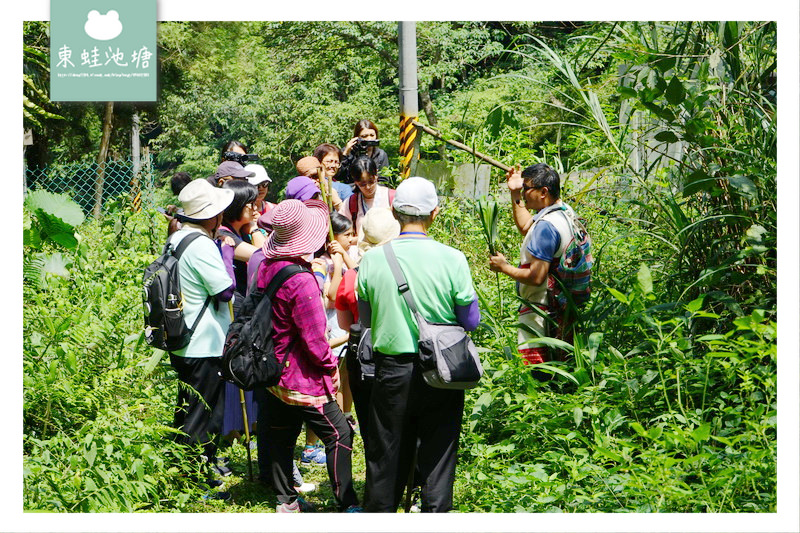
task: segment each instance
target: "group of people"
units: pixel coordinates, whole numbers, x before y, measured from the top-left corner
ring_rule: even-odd
[[[193,231],[207,236],[188,247],[179,260],[185,322],[192,323],[201,315],[188,346],[169,355],[181,383],[174,420],[182,442],[203,448],[198,460],[199,481],[212,489],[223,485],[218,478],[231,472],[217,453],[221,438],[255,430],[260,480],[272,487],[277,497],[277,512],[308,512],[313,508],[299,495],[316,488],[302,480],[293,451],[304,424],[307,439],[299,461],[326,466],[335,501],[342,512],[396,512],[410,477],[418,490],[422,512],[447,512],[453,508],[453,489],[465,391],[431,388],[423,379],[418,357],[416,320],[406,304],[382,248],[389,241],[421,314],[431,322],[457,324],[472,332],[480,322],[480,313],[469,267],[464,254],[429,237],[428,230],[440,211],[435,184],[421,177],[406,178],[394,191],[378,182],[378,170],[389,162],[384,152],[369,142],[356,153],[359,140],[376,140],[378,129],[369,121],[360,121],[344,150],[326,142],[296,162],[297,176],[287,182],[283,200],[274,205],[265,199],[271,179],[262,165],[247,163],[247,148],[236,141],[228,144],[215,174],[203,180],[176,173],[171,183],[182,207],[169,216],[168,240],[174,246]],[[227,330],[249,291],[266,288],[290,264],[304,269],[284,280],[272,297],[273,343],[283,369],[278,385],[245,394],[220,378],[219,365]],[[513,268],[502,255],[492,256],[489,266],[529,287],[532,304],[539,304],[549,262],[563,243],[558,222],[537,222],[528,211],[558,200],[558,175],[545,165],[537,170],[513,168],[507,176],[517,227],[528,235],[523,246],[525,264]],[[375,374],[368,377],[347,349],[352,325],[371,329]],[[352,451],[356,431],[362,437],[366,466],[366,487],[360,499],[352,481]],[[529,364],[546,360],[544,351],[522,353]],[[208,490],[207,498],[229,498],[224,491]]]

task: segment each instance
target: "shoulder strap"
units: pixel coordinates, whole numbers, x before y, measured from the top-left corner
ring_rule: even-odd
[[[388,242],[382,246],[390,268],[398,286],[398,290],[405,300],[413,314],[418,314],[417,308],[413,296],[410,291],[404,275],[395,254],[390,242]]]
[[[349,205],[349,209],[351,216],[351,221],[355,222],[358,209],[357,204],[357,198],[358,192],[354,192],[348,199]]]
[[[201,233],[197,232],[192,232],[185,236],[178,245],[178,246],[174,248],[173,255],[177,261],[182,254],[189,245],[195,240],[200,237],[205,236]],[[165,248],[165,252],[167,247],[171,246],[171,242],[169,240]]]
[[[264,295],[269,298],[272,299],[277,291],[289,277],[302,272],[307,272],[312,273],[305,267],[294,264],[290,264],[281,268],[270,281],[264,291]]]

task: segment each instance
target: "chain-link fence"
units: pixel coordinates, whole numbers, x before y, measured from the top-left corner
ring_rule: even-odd
[[[26,187],[33,190],[40,189],[55,193],[66,193],[81,206],[86,216],[91,216],[100,201],[100,207],[108,201],[124,196],[129,198],[135,209],[153,207],[154,175],[152,165],[152,156],[140,158],[140,164],[136,165],[132,160],[107,161],[103,167],[96,163],[52,164],[42,168],[26,168]]]

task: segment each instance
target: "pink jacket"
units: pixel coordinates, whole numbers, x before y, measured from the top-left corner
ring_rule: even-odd
[[[276,293],[272,303],[272,316],[276,357],[281,361],[287,358],[279,385],[268,389],[285,403],[308,406],[321,405],[335,400],[336,389],[333,384],[333,376],[337,368],[337,360],[331,350],[326,337],[327,322],[318,284],[313,274],[300,273],[290,277]],[[263,289],[282,267],[293,263],[310,266],[307,262],[297,258],[287,259],[265,260],[258,270],[258,287]]]

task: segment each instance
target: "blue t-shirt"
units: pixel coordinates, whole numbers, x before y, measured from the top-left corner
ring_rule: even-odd
[[[533,229],[533,237],[528,241],[527,250],[533,257],[549,263],[552,260],[559,248],[561,239],[559,233],[553,224],[546,219],[538,222]]]
[[[350,197],[354,192],[352,187],[350,185],[337,181],[333,181],[332,184],[334,191],[335,189],[340,198],[343,201]]]

